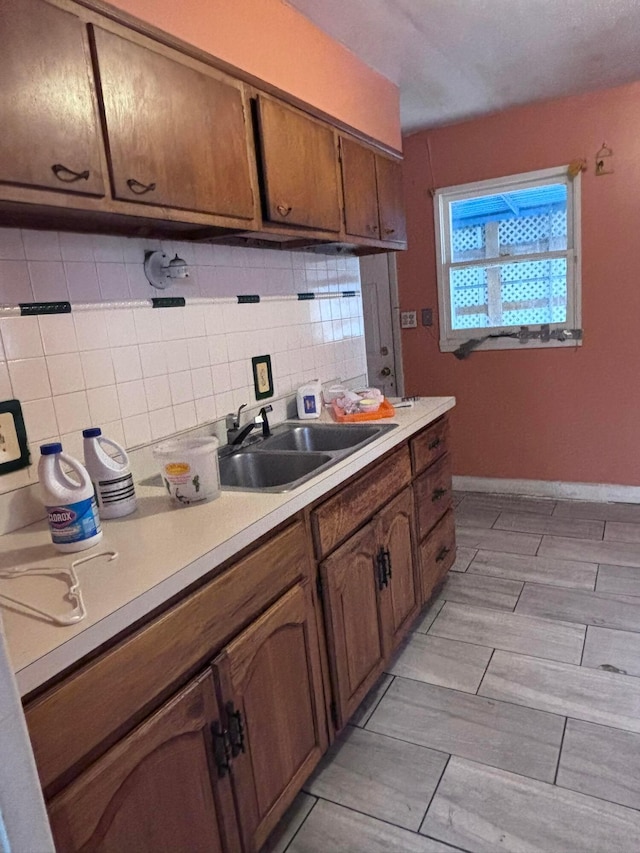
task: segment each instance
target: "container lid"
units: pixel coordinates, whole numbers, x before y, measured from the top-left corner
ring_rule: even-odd
[[[102,435],[101,428],[95,427],[91,427],[93,428],[88,428],[83,430],[83,437],[88,438],[98,437]]]
[[[41,444],[40,449],[41,455],[53,455],[62,452],[62,443],[56,442],[42,445]]]

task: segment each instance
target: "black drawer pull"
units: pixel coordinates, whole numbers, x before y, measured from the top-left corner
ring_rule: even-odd
[[[292,208],[291,206],[287,206],[280,204],[276,206],[277,213],[278,212],[281,216],[285,217],[291,212]]]
[[[136,179],[131,178],[126,181],[127,185],[132,192],[138,195],[141,195],[156,189],[156,184],[153,182],[146,185],[136,180]]]
[[[449,548],[445,546],[443,546],[438,553],[436,557],[436,562],[440,562],[443,561],[450,552]]]
[[[432,442],[428,444],[428,448],[429,450],[433,450],[440,446],[441,442],[441,438],[437,436],[437,438],[432,441]]]
[[[443,496],[447,494],[447,490],[442,488],[436,488],[432,493],[432,502],[436,502],[440,500]]]
[[[54,164],[51,168],[56,177],[63,182],[68,183],[72,183],[79,180],[88,180],[90,176],[90,171],[86,170],[81,172],[76,172],[68,168],[61,164]]]

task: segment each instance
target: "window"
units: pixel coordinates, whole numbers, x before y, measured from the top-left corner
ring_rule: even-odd
[[[563,167],[438,190],[435,196],[435,214],[440,322],[440,350],[453,351],[471,339],[490,337],[478,346],[483,349],[504,349],[525,346],[531,347],[575,345],[581,336],[580,328],[580,174],[570,179],[567,167]]]

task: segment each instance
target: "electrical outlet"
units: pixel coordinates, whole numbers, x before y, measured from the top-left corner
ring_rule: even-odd
[[[400,324],[402,329],[417,328],[417,311],[403,311],[400,315]]]

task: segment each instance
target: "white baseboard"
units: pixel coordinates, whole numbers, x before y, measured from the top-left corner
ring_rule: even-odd
[[[568,499],[598,502],[611,502],[640,503],[640,486],[588,483],[576,483],[557,481],[546,481],[519,479],[491,478],[464,476],[453,476],[453,484],[454,490],[489,493],[530,496],[557,499]]]

